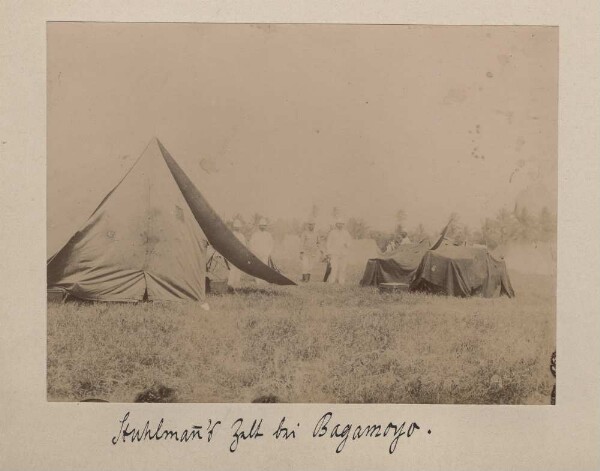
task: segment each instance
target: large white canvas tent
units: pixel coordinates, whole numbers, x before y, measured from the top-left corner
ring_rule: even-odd
[[[239,242],[158,140],[153,139],[131,169],[119,183],[103,200],[81,229],[75,233],[65,246],[49,259],[47,266],[47,285],[49,290],[61,290],[74,297],[86,300],[132,302],[147,300],[202,300],[205,294],[206,248],[208,242],[234,265],[253,276],[278,284],[295,284],[286,277],[264,264]]]

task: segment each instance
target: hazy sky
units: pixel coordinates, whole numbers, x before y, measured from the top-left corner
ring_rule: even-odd
[[[553,28],[508,27],[451,27],[287,25],[119,24],[54,23],[48,26],[48,252],[52,252],[82,225],[101,199],[120,179],[154,136],[158,137],[221,215],[262,213],[270,217],[306,217],[313,203],[320,206],[324,221],[338,205],[346,216],[363,217],[372,227],[391,229],[397,209],[405,209],[409,226],[422,222],[429,231],[439,230],[453,211],[474,227],[503,206],[512,207],[518,194],[529,188],[527,198],[555,208],[557,149],[557,30]]]

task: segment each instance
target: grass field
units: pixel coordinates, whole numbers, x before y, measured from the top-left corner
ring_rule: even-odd
[[[201,311],[195,303],[121,305],[65,303],[48,305],[48,399],[52,401],[74,401],[94,397],[116,402],[132,402],[138,392],[160,384],[174,389],[179,402],[250,402],[263,395],[275,395],[281,402],[374,403],[549,404],[554,379],[549,372],[550,357],[555,348],[555,282],[551,276],[510,274],[517,295],[516,299],[462,299],[411,293],[383,295],[374,289],[357,286],[362,267],[355,266],[346,287],[334,286],[316,282],[295,287],[273,287],[260,291],[250,286],[238,295],[209,296],[210,312]]]

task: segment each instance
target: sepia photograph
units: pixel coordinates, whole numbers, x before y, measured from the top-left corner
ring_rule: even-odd
[[[439,25],[47,22],[47,346],[46,397],[49,402],[172,403],[468,404],[549,405],[556,404],[556,320],[558,149],[558,27],[543,26],[445,26]]]

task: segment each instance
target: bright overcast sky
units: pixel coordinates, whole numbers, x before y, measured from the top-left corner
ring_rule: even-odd
[[[422,222],[429,231],[439,230],[451,212],[457,212],[463,221],[475,226],[503,206],[512,207],[518,194],[529,188],[529,195],[554,208],[556,192],[557,128],[557,32],[554,28],[357,26],[149,25],[70,24],[50,24],[48,31],[48,201],[49,253],[65,242],[130,167],[154,135],[159,138],[223,218],[257,212],[273,217],[305,218],[314,202],[328,218],[334,205],[341,208],[345,216],[363,217],[372,227],[391,229],[397,209],[405,209],[409,226]]]

